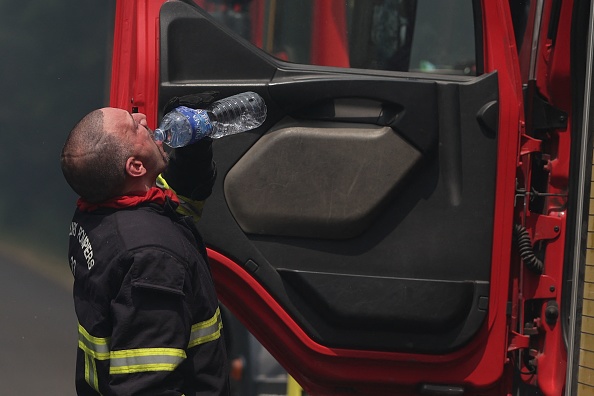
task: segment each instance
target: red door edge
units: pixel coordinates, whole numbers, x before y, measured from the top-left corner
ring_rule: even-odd
[[[145,113],[150,127],[154,128],[157,120],[158,108],[159,56],[159,10],[165,0],[148,0],[124,1],[120,0],[116,3],[111,80],[110,95],[110,106],[134,112]]]
[[[319,392],[326,394],[336,388],[352,387],[356,389],[384,389],[388,392],[397,389],[416,386],[421,383],[450,383],[461,380],[468,389],[486,389],[494,386],[499,377],[488,375],[498,371],[493,365],[496,361],[495,354],[488,352],[487,332],[483,331],[469,346],[450,354],[442,355],[415,355],[384,351],[362,351],[327,347],[318,343],[303,331],[300,327],[261,285],[239,264],[212,249],[207,249],[211,267],[220,300],[228,307],[233,307],[233,311],[255,336],[297,381],[307,391],[313,394]],[[500,388],[492,395],[500,395]],[[505,351],[501,351],[496,355],[501,357]]]

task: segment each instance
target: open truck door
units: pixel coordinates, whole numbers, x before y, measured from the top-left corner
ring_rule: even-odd
[[[161,109],[172,97],[213,90],[223,97],[244,91],[258,92],[266,101],[269,117],[259,129],[213,142],[219,176],[200,223],[220,298],[310,395],[494,395],[543,393],[550,396],[577,389],[579,330],[583,291],[587,202],[578,195],[589,192],[591,149],[584,107],[589,91],[588,19],[590,2],[551,2],[461,1],[457,2],[356,0],[348,1],[128,1],[117,5],[111,97],[112,106],[145,113],[154,128],[162,116]],[[567,372],[574,373],[573,383],[566,385]]]

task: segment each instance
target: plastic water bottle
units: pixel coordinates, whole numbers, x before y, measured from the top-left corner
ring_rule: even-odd
[[[173,148],[185,146],[196,142],[205,137],[218,138],[250,130],[259,127],[264,121],[266,117],[266,106],[262,97],[254,92],[245,92],[213,102],[207,109],[192,109],[181,105],[165,115],[160,125],[154,132],[154,139],[163,142]]]

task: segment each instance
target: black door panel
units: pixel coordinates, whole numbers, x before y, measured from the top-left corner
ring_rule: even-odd
[[[264,125],[257,130],[215,141],[214,149],[219,175],[212,195],[205,207],[200,229],[208,246],[243,266],[319,344],[336,347],[430,353],[445,353],[461,347],[480,331],[487,314],[490,281],[497,146],[496,135],[498,76],[494,73],[477,78],[416,76],[402,73],[356,71],[288,64],[274,59],[208,19],[201,11],[180,2],[164,3],[161,14],[162,60],[160,102],[165,103],[170,97],[214,89],[224,95],[249,90],[262,94],[270,111]],[[188,56],[188,48],[201,48]]]
[[[251,234],[288,236],[325,239],[346,239],[362,234],[382,211],[421,159],[421,154],[389,127],[376,127],[359,124],[342,124],[291,120],[263,136],[232,168],[225,179],[225,196],[234,217],[244,232]]]
[[[278,269],[288,297],[302,314],[305,326],[318,342],[328,346],[372,350],[392,350],[435,354],[451,352],[465,343],[480,329],[486,315],[489,289],[488,282],[454,281],[363,276]]]

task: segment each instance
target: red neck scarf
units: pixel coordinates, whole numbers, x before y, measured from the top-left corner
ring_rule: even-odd
[[[145,202],[151,202],[163,205],[168,197],[175,203],[179,204],[179,200],[174,192],[169,189],[163,189],[156,187],[152,187],[143,195],[132,195],[120,196],[112,198],[100,203],[90,203],[81,198],[78,199],[77,206],[79,210],[90,212],[103,207],[108,208],[122,209],[123,208],[133,207]]]

